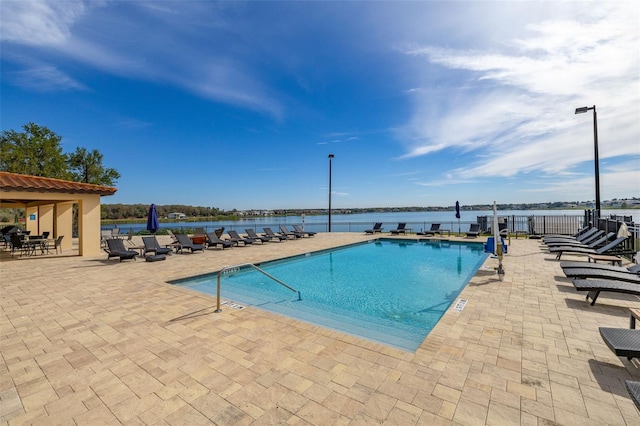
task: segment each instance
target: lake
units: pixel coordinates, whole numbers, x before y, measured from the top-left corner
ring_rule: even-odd
[[[462,210],[460,222],[455,217],[455,211],[445,212],[441,211],[433,212],[395,212],[373,213],[343,214],[331,214],[332,232],[361,232],[372,227],[374,222],[383,222],[384,230],[396,229],[398,222],[406,222],[408,227],[412,227],[414,232],[429,228],[432,223],[441,223],[441,228],[457,231],[459,226],[461,231],[468,230],[469,224],[478,222],[478,217],[487,216],[492,217],[493,210],[476,210],[468,211]],[[328,215],[316,215],[303,217],[299,216],[274,216],[245,218],[234,221],[211,221],[189,222],[181,221],[161,222],[161,231],[168,228],[173,230],[190,229],[197,227],[204,227],[208,232],[221,227],[242,231],[246,228],[252,228],[261,233],[263,227],[270,227],[277,232],[280,224],[286,225],[291,229],[292,224],[303,225],[306,230],[317,232],[327,232]],[[501,217],[513,217],[516,230],[527,230],[526,216],[560,216],[581,217],[585,214],[583,210],[504,210],[497,213]],[[603,209],[603,218],[611,215],[624,216],[633,216],[636,222],[640,216],[640,210]],[[146,229],[146,223],[121,225],[121,232],[127,232],[131,227],[136,233]],[[103,225],[101,230],[108,230],[117,226],[111,225]]]

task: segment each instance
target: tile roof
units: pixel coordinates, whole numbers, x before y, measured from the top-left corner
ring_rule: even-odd
[[[15,192],[19,191],[53,193],[73,193],[96,194],[105,196],[114,194],[117,190],[117,188],[50,178],[5,172],[0,172],[0,190],[3,192]]]

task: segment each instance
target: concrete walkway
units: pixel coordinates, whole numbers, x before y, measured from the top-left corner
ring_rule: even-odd
[[[449,309],[415,354],[251,308],[239,310],[224,306],[222,314],[213,312],[216,299],[170,285],[166,281],[219,270],[223,266],[248,262],[252,263],[365,240],[373,237],[348,233],[326,233],[300,240],[171,256],[164,262],[122,261],[70,256],[42,256],[18,259],[3,256],[1,265],[0,372],[0,424],[83,425],[132,424],[200,425],[297,424],[326,425],[414,424],[503,425],[640,425],[640,416],[624,388],[624,379],[640,380],[638,365],[615,356],[600,339],[598,326],[629,327],[628,307],[640,307],[638,297],[604,294],[591,307],[563,275],[558,263],[535,240],[513,239],[503,263],[507,273],[501,282],[494,273],[498,261],[489,259],[459,296],[469,301],[461,313]],[[566,260],[587,260],[569,255]]]

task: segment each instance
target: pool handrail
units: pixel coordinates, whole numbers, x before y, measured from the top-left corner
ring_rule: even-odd
[[[220,290],[221,286],[221,276],[226,272],[231,270],[249,266],[288,289],[298,294],[298,300],[301,300],[301,293],[297,290],[275,277],[274,277],[262,269],[255,265],[251,263],[245,263],[229,266],[224,267],[218,271],[217,276],[217,303],[215,312],[217,313],[221,312]]]

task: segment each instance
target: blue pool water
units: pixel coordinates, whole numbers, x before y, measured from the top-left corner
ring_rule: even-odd
[[[221,282],[221,297],[241,304],[250,305],[340,331],[411,351],[416,350],[430,331],[453,302],[487,257],[480,243],[461,243],[435,240],[425,241],[390,240],[384,239],[300,256],[258,265],[264,271],[299,291],[301,296],[251,268],[243,268],[223,275]],[[174,282],[215,296],[217,274]]]

